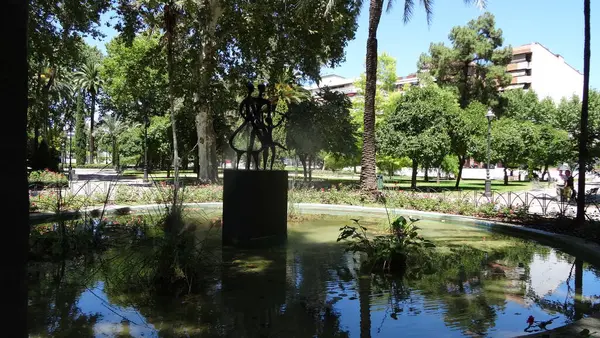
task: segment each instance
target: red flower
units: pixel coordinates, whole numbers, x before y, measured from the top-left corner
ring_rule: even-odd
[[[323,188],[322,187],[321,192],[325,192],[325,189]]]
[[[533,326],[534,321],[534,317],[531,315],[530,315],[527,320],[526,322],[531,326],[532,324]]]

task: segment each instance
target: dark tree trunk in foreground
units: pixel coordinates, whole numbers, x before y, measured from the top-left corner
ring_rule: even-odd
[[[584,18],[585,22],[584,29],[584,72],[583,76],[584,80],[583,88],[582,103],[580,126],[579,149],[579,160],[578,158],[579,168],[578,195],[577,204],[577,211],[576,222],[581,225],[585,220],[585,179],[586,167],[588,159],[588,149],[587,145],[588,139],[588,114],[589,84],[590,62],[591,53],[590,46],[591,33],[590,32],[590,0],[584,0]]]
[[[508,185],[508,172],[506,167],[504,167],[504,185]]]
[[[380,20],[382,14],[383,0],[371,0],[369,10],[369,22],[366,57],[366,75],[365,98],[364,120],[363,145],[361,161],[361,168],[360,181],[361,189],[366,192],[373,193],[377,192],[376,175],[376,158],[375,135],[375,103],[378,59],[377,54],[377,31]]]
[[[3,214],[10,216],[12,226],[4,227],[0,248],[0,256],[3,260],[1,264],[0,283],[2,306],[6,310],[0,318],[0,326],[8,337],[27,337],[27,287],[26,278],[29,226],[27,173],[26,168],[27,140],[26,132],[27,116],[27,0],[8,0],[3,3],[3,9],[0,13],[0,27],[4,33],[0,39],[5,52],[0,54],[0,99],[6,112],[3,123],[10,128],[0,135],[0,151],[6,156],[10,153],[10,165],[2,165],[2,177],[8,178],[3,183],[3,192],[11,198],[4,199],[1,203]]]

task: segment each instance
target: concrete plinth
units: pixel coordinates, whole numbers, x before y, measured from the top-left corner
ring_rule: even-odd
[[[278,244],[284,242],[287,238],[287,210],[288,176],[287,171],[258,171],[225,169],[224,174],[222,244],[244,247],[259,246],[265,244]]]

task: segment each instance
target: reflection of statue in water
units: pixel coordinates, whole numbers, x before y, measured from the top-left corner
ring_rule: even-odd
[[[263,97],[266,86],[263,84],[258,85],[259,93],[257,97],[251,97],[255,87],[250,83],[247,86],[248,90],[248,94],[240,104],[238,112],[244,121],[233,133],[229,140],[230,147],[236,152],[236,170],[242,157],[246,153],[246,169],[250,169],[250,164],[252,160],[256,169],[260,169],[259,156],[262,151],[263,157],[263,169],[267,169],[267,161],[270,149],[271,157],[270,169],[272,170],[276,154],[276,147],[288,150],[279,143],[273,140],[273,130],[282,124],[285,116],[275,125],[273,119],[273,107],[270,101]],[[244,150],[235,147],[234,142],[234,138],[241,133],[242,130],[249,126],[250,132],[249,141],[246,149]],[[259,149],[254,149],[255,137],[260,143]]]

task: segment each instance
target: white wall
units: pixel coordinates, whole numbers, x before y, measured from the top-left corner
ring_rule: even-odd
[[[551,97],[556,104],[564,97],[569,98],[574,95],[581,97],[583,86],[583,75],[578,72],[567,64],[563,58],[555,55],[539,44],[531,44],[532,56],[531,64],[532,72],[531,77],[532,83],[531,88],[537,93],[540,99]]]

